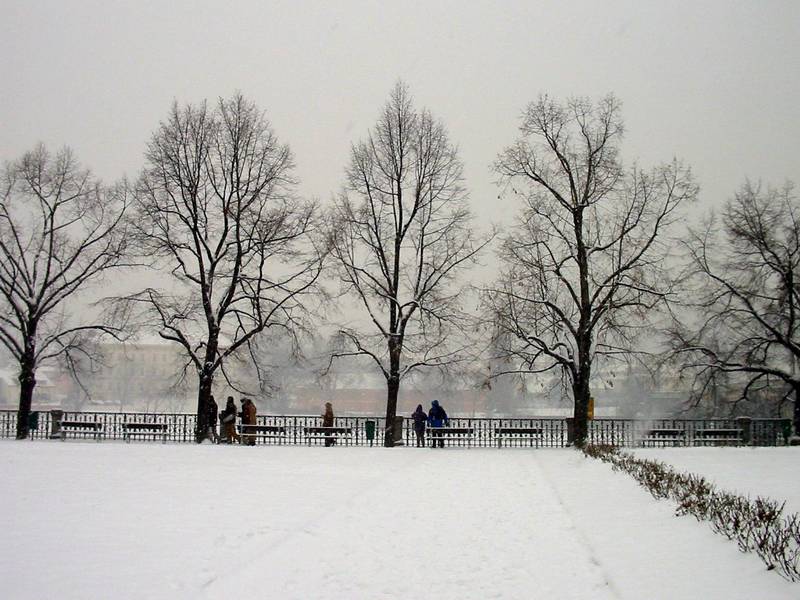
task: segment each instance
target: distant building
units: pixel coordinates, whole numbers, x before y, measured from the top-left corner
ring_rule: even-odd
[[[48,410],[60,407],[64,396],[61,373],[59,369],[47,366],[43,366],[36,370],[36,384],[32,401],[33,410]],[[0,370],[0,408],[7,410],[17,410],[19,406],[19,398],[20,390],[17,369],[8,366]]]
[[[94,372],[83,376],[87,394],[80,395],[80,390],[75,390],[78,397],[72,399],[72,404],[80,404],[81,410],[103,410],[165,412],[183,412],[191,409],[196,393],[191,387],[194,383],[192,370],[188,375],[187,385],[182,386],[178,384],[185,360],[179,346],[156,337],[139,342],[123,344],[107,343],[99,346],[103,361]]]

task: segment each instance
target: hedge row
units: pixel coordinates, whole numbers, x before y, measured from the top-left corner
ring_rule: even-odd
[[[594,445],[584,448],[584,454],[611,464],[613,469],[628,472],[657,499],[671,499],[677,503],[676,516],[691,514],[699,521],[707,521],[715,531],[736,542],[743,552],[753,551],[765,562],[768,570],[775,570],[782,576],[791,581],[800,581],[800,514],[783,514],[784,504],[765,498],[752,499],[718,489],[701,476],[678,472],[663,463],[652,460],[640,459],[615,447]]]

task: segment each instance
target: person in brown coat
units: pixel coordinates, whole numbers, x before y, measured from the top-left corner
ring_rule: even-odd
[[[325,406],[325,411],[322,415],[322,427],[334,427],[334,419],[335,419],[331,403],[326,401]],[[325,447],[331,446],[335,444],[335,439],[333,439],[329,433],[326,433]]]
[[[255,426],[257,421],[257,412],[255,404],[250,399],[244,398],[242,401],[242,425]],[[252,429],[251,429],[249,433],[243,435],[243,444],[254,446],[256,443],[256,438]],[[243,433],[248,429],[243,426]]]
[[[223,430],[223,436],[226,443],[231,443],[235,440],[237,441],[240,439],[236,432],[236,408],[234,400],[232,396],[228,396],[225,409],[223,411],[220,415],[220,419]]]

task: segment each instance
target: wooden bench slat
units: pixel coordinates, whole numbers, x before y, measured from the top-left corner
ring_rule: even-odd
[[[99,422],[92,422],[70,421],[60,421],[60,427],[70,429],[85,429],[100,430],[103,428],[103,424]]]
[[[507,438],[511,440],[515,440],[519,442],[523,441],[527,438],[532,444],[535,440],[537,448],[539,445],[540,437],[543,432],[542,428],[528,427],[497,427],[494,432],[496,437],[498,447],[502,447],[503,440]]]
[[[680,437],[685,436],[685,430],[681,429],[652,429],[648,431],[647,435],[652,437],[667,436],[676,437]]]
[[[167,424],[149,423],[123,423],[123,429],[131,432],[140,431],[154,431],[152,432],[161,431],[166,431],[167,427]]]
[[[86,436],[91,434],[98,442],[104,434],[102,422],[60,420],[58,423],[61,433],[61,440],[64,441],[68,434],[82,435]]]
[[[240,425],[239,430],[244,433],[286,433],[286,426],[257,425],[251,425]]]
[[[663,446],[667,444],[678,445],[684,445],[686,441],[686,432],[684,429],[670,428],[658,428],[648,430],[641,439],[642,446],[649,444]]]
[[[311,440],[322,440],[336,442],[341,439],[348,445],[353,439],[353,435],[352,428],[348,427],[335,427],[311,426],[309,427],[304,427],[303,430],[305,440],[310,446]]]
[[[741,430],[737,429],[700,429],[695,431],[695,436],[702,437],[739,437],[741,434]]]
[[[168,435],[168,429],[167,424],[163,423],[128,422],[122,424],[123,434],[123,439],[128,442],[134,437],[139,437],[146,438],[151,436],[154,438],[161,436],[162,442],[166,443]]]
[[[734,443],[738,444],[742,442],[742,437],[741,430],[737,429],[723,428],[718,428],[714,429],[697,429],[694,433],[694,440],[695,444]]]
[[[251,439],[262,440],[272,439],[281,440],[288,440],[287,431],[286,426],[270,425],[239,424],[238,429],[242,436],[246,436]]]
[[[544,431],[540,428],[521,428],[509,427],[505,428],[501,427],[494,430],[496,435],[539,435]]]
[[[350,435],[352,432],[352,428],[342,427],[308,427],[304,428],[304,433],[314,434],[329,433]]]
[[[471,446],[474,436],[474,429],[470,428],[448,427],[450,426],[440,427],[429,426],[428,428],[429,438],[434,446],[439,442],[443,445],[445,439],[459,439],[464,440]]]
[[[438,433],[443,433],[449,435],[471,435],[475,432],[473,428],[466,428],[444,427],[428,427],[428,431]]]

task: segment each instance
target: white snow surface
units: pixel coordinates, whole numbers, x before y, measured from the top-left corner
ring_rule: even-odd
[[[800,588],[769,572],[755,555],[747,554],[691,517],[675,517],[672,503],[655,500],[628,476],[570,449],[526,450],[244,447],[78,442],[6,442],[0,443],[0,506],[4,519],[0,563],[0,597],[7,599],[201,599],[232,598],[331,599],[690,599],[799,598]],[[765,470],[787,468],[793,454],[765,450],[754,455],[765,459]],[[738,451],[720,455],[716,463],[738,460]]]

